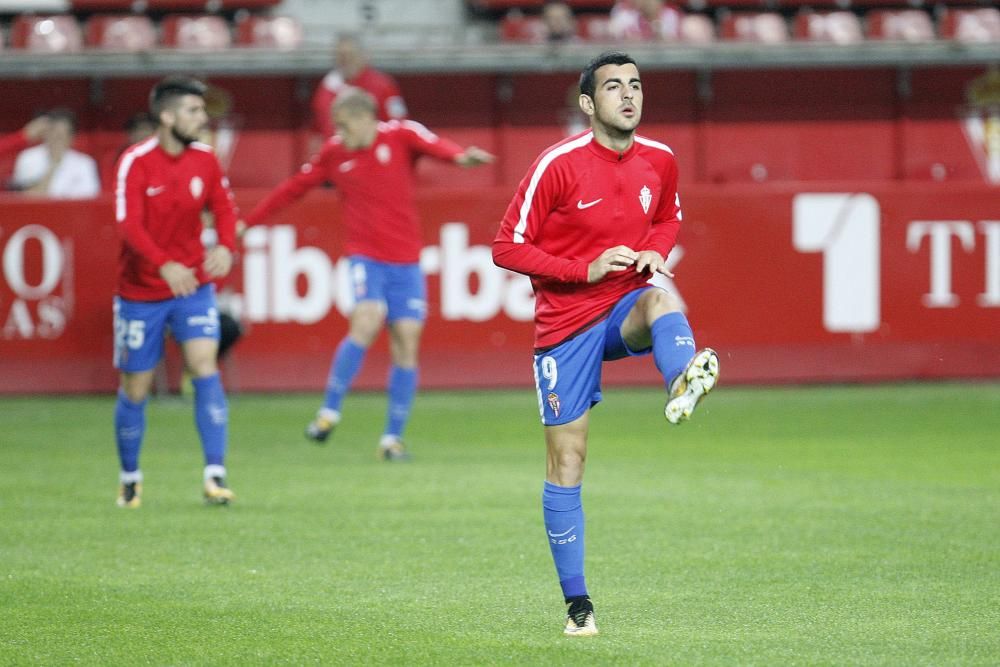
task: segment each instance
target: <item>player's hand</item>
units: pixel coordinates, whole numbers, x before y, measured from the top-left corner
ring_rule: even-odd
[[[665,259],[657,252],[653,250],[646,250],[638,253],[635,265],[637,273],[659,273],[671,278],[675,275],[667,269]]]
[[[203,265],[204,270],[212,277],[223,277],[227,275],[231,269],[232,265],[232,253],[227,247],[220,245],[214,247],[207,252],[205,261]]]
[[[621,245],[607,249],[588,265],[588,283],[595,283],[606,277],[609,273],[626,270],[636,262],[639,254],[627,246]]]
[[[455,162],[459,165],[465,167],[469,167],[492,163],[496,157],[488,152],[475,146],[469,146],[464,152],[455,158]]]
[[[198,288],[199,284],[194,270],[176,261],[168,261],[160,267],[159,274],[167,283],[175,297],[187,296],[193,294]]]
[[[26,124],[23,129],[25,136],[32,141],[39,141],[43,140],[45,135],[52,124],[47,116],[39,116]]]

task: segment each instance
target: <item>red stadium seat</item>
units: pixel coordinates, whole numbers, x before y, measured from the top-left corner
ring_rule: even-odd
[[[789,30],[784,18],[776,12],[763,12],[757,13],[742,12],[726,14],[720,23],[720,36],[726,40],[770,44],[783,43],[789,41]]]
[[[995,7],[982,7],[984,8],[949,9],[942,13],[939,23],[941,37],[961,42],[1000,42],[1000,10]]]
[[[220,11],[270,7],[280,4],[281,0],[69,0],[73,12],[114,11],[128,12],[136,10],[136,6],[143,6],[143,11],[152,12],[164,12],[205,11],[206,7],[212,6],[214,11]]]
[[[856,15],[848,11],[816,12],[805,11],[796,15],[793,25],[793,34],[795,39],[807,41],[840,44],[856,44],[864,41],[864,35],[860,20]]]
[[[277,16],[250,16],[237,23],[237,44],[259,48],[267,48],[285,50],[291,50],[299,47],[303,39],[303,31],[301,23],[293,17]]]
[[[518,10],[511,10],[500,20],[500,37],[502,42],[525,43],[543,43],[546,38],[546,28],[541,18],[534,16],[526,16]]]
[[[867,14],[868,26],[868,37],[872,39],[891,41],[918,42],[935,40],[934,26],[928,13],[922,10],[914,9],[905,10],[872,10]]]
[[[540,9],[544,4],[545,0],[466,0],[466,4],[474,10],[483,11],[491,11],[517,9]],[[585,9],[605,9],[610,10],[614,5],[616,0],[566,0],[569,5],[576,10]]]
[[[180,49],[211,50],[223,50],[230,47],[232,43],[232,37],[228,24],[223,17],[212,15],[168,15],[162,21],[162,44]]]
[[[686,14],[681,18],[680,29],[680,36],[682,41],[693,44],[707,44],[715,41],[715,26],[710,17],[702,14]]]
[[[607,14],[591,14],[578,16],[578,31],[582,39],[595,42],[607,42],[613,40],[610,27],[610,20]]]
[[[43,53],[72,52],[79,51],[83,45],[83,36],[79,25],[74,17],[69,15],[20,15],[15,18],[11,28],[11,47]]]
[[[839,6],[844,7],[849,6],[859,10],[868,10],[877,8],[892,9],[898,9],[904,6],[911,8],[924,7],[928,7],[936,4],[959,3],[969,2],[971,0],[853,0]]]
[[[157,42],[157,35],[155,27],[151,19],[144,15],[94,15],[87,21],[86,30],[86,42],[88,46],[105,50],[130,52],[145,51],[156,48]]]

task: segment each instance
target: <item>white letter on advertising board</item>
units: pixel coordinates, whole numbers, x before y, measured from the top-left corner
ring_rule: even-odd
[[[862,333],[874,331],[880,326],[880,206],[872,195],[864,193],[817,193],[795,195],[793,202],[793,246],[800,252],[823,252],[823,324],[828,331],[843,333]]]

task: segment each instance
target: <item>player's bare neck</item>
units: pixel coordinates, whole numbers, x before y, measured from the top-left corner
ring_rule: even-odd
[[[619,160],[629,149],[633,143],[634,132],[609,132],[607,129],[600,126],[593,126],[593,132],[595,141],[602,146],[619,154]]]

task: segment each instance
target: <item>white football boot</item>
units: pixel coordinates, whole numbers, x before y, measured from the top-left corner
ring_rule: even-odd
[[[681,374],[674,379],[671,385],[669,397],[664,410],[666,420],[672,424],[677,424],[688,419],[701,401],[716,385],[719,374],[719,359],[717,353],[710,348],[704,348],[695,355]]]

